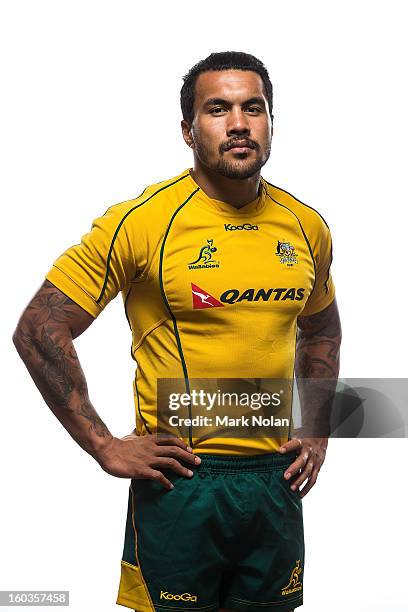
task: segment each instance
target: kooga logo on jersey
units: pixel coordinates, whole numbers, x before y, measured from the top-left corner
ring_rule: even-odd
[[[279,288],[259,289],[249,288],[241,293],[238,289],[231,289],[224,291],[220,297],[221,302],[232,304],[236,302],[240,302],[245,300],[250,301],[269,301],[270,299],[275,301],[280,300],[292,300],[301,301],[304,297],[305,288]]]
[[[242,225],[223,224],[226,231],[247,230],[247,231],[252,230],[259,230],[259,226],[257,225],[253,225],[249,223],[246,223]]]

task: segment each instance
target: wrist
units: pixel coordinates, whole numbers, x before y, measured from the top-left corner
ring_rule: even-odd
[[[88,440],[88,451],[90,455],[94,457],[96,461],[101,462],[107,456],[108,450],[111,446],[115,437],[108,431],[103,437],[94,435],[91,439]]]

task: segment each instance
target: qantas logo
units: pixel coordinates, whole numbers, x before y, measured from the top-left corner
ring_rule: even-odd
[[[194,309],[198,309],[216,307],[223,307],[223,304],[219,302],[216,298],[209,294],[204,290],[192,283],[191,284],[192,289],[193,307]]]
[[[224,291],[220,297],[221,301],[231,304],[242,301],[267,301],[271,300],[276,301],[292,300],[301,301],[304,296],[305,288],[279,288],[259,289],[249,288],[241,293],[238,289],[231,289]]]
[[[195,284],[191,283],[192,290],[193,306],[194,309],[217,307],[222,307],[225,303],[232,304],[243,301],[267,301],[271,300],[276,301],[283,301],[287,300],[296,301],[301,301],[304,297],[305,288],[280,288],[258,289],[250,288],[241,292],[237,289],[228,289],[221,294],[219,300]]]

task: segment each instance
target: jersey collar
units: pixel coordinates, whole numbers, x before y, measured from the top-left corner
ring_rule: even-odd
[[[187,168],[183,174],[187,174],[186,180],[194,191],[198,188],[198,190],[194,197],[194,201],[201,206],[207,209],[210,207],[215,212],[225,215],[243,217],[254,216],[260,214],[263,210],[266,204],[266,196],[267,188],[264,179],[260,176],[260,181],[259,194],[257,198],[240,208],[239,209],[227,202],[211,198],[199,186],[192,177],[191,172],[192,168]]]

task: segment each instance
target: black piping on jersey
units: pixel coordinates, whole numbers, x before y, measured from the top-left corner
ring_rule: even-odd
[[[129,326],[132,332],[131,322],[130,324],[130,322],[127,311],[127,302],[132,289],[132,285],[131,285],[126,296],[124,304],[125,315],[128,322]]]
[[[297,341],[297,337],[295,335],[294,346],[294,362],[292,374],[291,404],[290,422],[289,427],[288,435],[288,439],[291,439],[293,419],[293,391],[295,378],[295,374]],[[311,292],[312,294],[316,281],[316,266],[311,247],[308,239],[304,231],[301,223],[299,219],[296,214],[287,207],[280,203],[270,196],[270,194],[265,190],[269,198],[276,203],[290,211],[297,219],[308,247],[313,262],[314,270],[314,275],[315,277],[313,287]],[[288,192],[282,189],[286,193],[302,204],[302,202],[293,196]],[[322,219],[326,225],[328,227],[326,222],[322,216],[316,211],[315,211]],[[276,187],[270,183],[264,179],[267,184],[273,187]],[[311,207],[305,204],[305,206]]]
[[[274,188],[284,192],[285,193],[290,196],[298,202],[303,205],[312,210],[321,218],[328,229],[330,234],[330,228],[323,216],[315,209],[309,205],[303,202],[297,198],[292,194],[284,189],[281,188],[274,185],[265,179],[264,179],[267,184]],[[330,274],[330,269],[333,258],[332,249],[332,241],[330,235],[330,261],[327,273],[327,277],[324,283],[326,293],[328,293],[328,282]]]
[[[165,244],[173,221],[178,213],[200,189],[198,186],[176,210],[173,214],[167,227],[161,246],[160,252],[159,275],[159,282],[164,302],[173,322],[174,331],[179,352],[181,362],[183,370],[186,388],[187,393],[190,395],[190,389],[188,373],[183,351],[176,318],[171,308],[166,295],[163,282],[163,259]],[[189,442],[191,447],[193,446],[192,439],[192,427],[190,424],[189,429]],[[188,404],[189,418],[192,419],[191,402]]]
[[[159,193],[164,190],[170,187],[180,181],[189,176],[189,174],[186,174],[169,184],[159,189],[150,196],[147,199],[131,208],[123,217],[119,223],[116,229],[112,239],[107,258],[105,278],[101,291],[96,303],[100,304],[99,303],[103,297],[106,287],[108,279],[109,274],[111,257],[115,241],[120,229],[123,224],[125,220],[133,211],[141,206],[150,200]]]
[[[126,296],[124,304],[125,315],[130,329],[133,335],[133,332],[127,311],[127,302],[133,286],[131,285]],[[135,360],[135,358],[133,354],[133,337],[132,335],[132,340],[130,353],[133,360]]]
[[[140,194],[134,198],[133,199],[137,199],[141,197],[144,193],[148,187],[147,185]],[[106,211],[105,212],[103,216],[105,216],[114,205],[110,205]],[[121,204],[122,204],[129,200],[125,200],[120,202],[118,203]],[[129,198],[131,199],[133,198]]]
[[[323,221],[328,229],[330,229],[327,223],[322,215],[315,209],[309,205],[303,202],[296,197],[294,195],[282,188],[274,185],[265,179],[264,179],[267,184],[274,188],[284,192],[285,193],[290,196],[298,202],[306,207],[311,209],[318,214],[318,215]]]
[[[311,295],[315,287],[316,281],[316,265],[312,250],[308,239],[301,223],[298,217],[297,216],[291,209],[280,203],[278,201],[271,197],[269,193],[268,192],[268,197],[274,202],[280,206],[286,209],[294,215],[298,222],[303,235],[306,242],[313,262],[314,272],[314,281],[312,289],[310,293],[310,295]]]
[[[139,415],[142,420],[147,431],[151,434],[149,427],[144,418],[140,409],[139,390],[137,384],[137,373],[139,366],[136,367],[135,381],[135,385],[137,404],[137,410]],[[129,324],[130,330],[133,333],[132,327],[128,316],[126,306],[127,308],[127,301],[131,291],[133,287],[131,285],[127,293],[125,301],[125,313],[127,320]],[[132,351],[133,346],[131,344],[130,351],[130,355],[134,360],[133,349]]]
[[[331,239],[330,250],[330,262],[328,268],[327,276],[326,280],[324,284],[325,285],[326,293],[328,293],[328,282],[330,273],[330,269],[332,262],[333,258],[332,241]]]
[[[294,361],[292,375],[291,397],[291,404],[290,421],[288,433],[288,438],[290,439],[292,431],[292,427],[293,419],[292,420],[293,412],[293,392],[295,380],[295,369],[296,363],[297,341],[297,334],[295,334],[294,347]]]
[[[135,386],[137,402],[138,410],[139,415],[144,424],[145,427],[149,434],[152,434],[151,430],[150,430],[148,425],[142,414],[140,406],[139,395],[137,381],[138,366],[137,365],[135,376]]]

